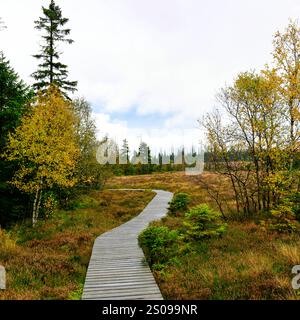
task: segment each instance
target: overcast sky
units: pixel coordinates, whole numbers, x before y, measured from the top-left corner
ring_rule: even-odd
[[[152,148],[157,150],[163,146],[178,145],[192,140],[197,141],[201,134],[197,127],[197,120],[215,105],[215,95],[220,88],[226,84],[230,84],[238,72],[253,69],[260,70],[266,63],[271,61],[272,42],[273,34],[278,30],[283,30],[288,23],[289,18],[298,19],[300,12],[300,0],[137,0],[57,0],[63,11],[64,16],[70,19],[68,26],[72,29],[71,37],[76,41],[73,45],[62,48],[63,53],[62,59],[69,67],[70,79],[79,81],[78,94],[91,102],[100,137],[107,133],[118,140],[127,137],[134,148],[141,138],[151,144]],[[37,52],[40,39],[33,22],[41,15],[41,6],[51,2],[44,0],[0,0],[0,14],[8,28],[0,33],[0,48],[10,60],[12,65],[24,80],[31,84],[30,74],[36,69],[36,61],[31,56]]]

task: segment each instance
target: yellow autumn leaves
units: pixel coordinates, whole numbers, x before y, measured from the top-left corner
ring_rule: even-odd
[[[9,136],[8,151],[7,156],[8,160],[19,160],[23,168],[18,173],[18,177],[24,177],[29,174],[33,177],[32,186],[25,181],[14,181],[20,188],[26,192],[36,191],[37,186],[33,181],[38,181],[42,180],[48,187],[52,187],[54,183],[63,186],[72,186],[75,182],[72,177],[73,169],[75,168],[76,160],[79,154],[79,148],[76,142],[75,133],[75,117],[72,111],[71,103],[65,100],[59,91],[55,86],[51,86],[45,95],[39,95],[36,101],[32,106],[31,112],[23,118],[21,125],[17,128],[15,133]]]
[[[17,161],[20,168],[16,171],[11,183],[21,191],[31,194],[35,194],[35,200],[37,206],[39,204],[43,189],[51,188],[55,185],[62,187],[72,187],[76,182],[74,175],[75,166],[80,153],[76,135],[75,126],[77,120],[73,112],[72,102],[68,101],[63,97],[58,88],[53,85],[51,85],[45,94],[39,94],[30,107],[28,114],[23,117],[20,125],[13,134],[9,135],[6,151],[5,158],[10,161]],[[37,216],[39,212],[34,212]]]

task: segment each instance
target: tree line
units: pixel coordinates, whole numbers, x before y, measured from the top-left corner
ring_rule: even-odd
[[[125,175],[125,176],[132,175],[139,175],[157,173],[170,172],[183,171],[187,167],[193,167],[197,163],[194,160],[195,154],[191,151],[189,152],[183,148],[171,152],[161,151],[157,154],[152,154],[150,146],[142,140],[140,143],[138,149],[131,152],[127,139],[124,139],[122,145],[119,147],[117,143],[113,143],[112,148],[115,155],[111,165],[111,168],[114,174],[118,176]]]

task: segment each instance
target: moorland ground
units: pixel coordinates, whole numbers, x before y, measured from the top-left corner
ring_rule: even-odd
[[[96,237],[136,216],[147,205],[154,195],[151,189],[169,190],[175,193],[186,192],[191,196],[190,207],[205,203],[217,211],[218,207],[196,176],[188,176],[181,172],[149,175],[113,177],[107,183],[104,190],[89,192],[74,200],[70,210],[56,210],[52,217],[45,221],[41,220],[34,228],[27,222],[20,223],[0,233],[0,261],[7,269],[7,290],[0,292],[0,299],[80,299],[93,244]],[[229,183],[226,179],[220,182],[221,177],[213,173],[204,173],[200,178],[212,186],[221,184],[223,195],[227,196],[225,208],[227,228],[226,233],[221,237],[192,242],[188,250],[179,249],[173,261],[152,270],[164,297],[168,299],[296,299],[300,297],[291,285],[292,276],[291,271],[293,266],[300,263],[300,236],[296,234],[280,234],[266,230],[260,223],[262,217],[241,218],[235,214],[233,197]],[[165,226],[172,230],[181,230],[185,214],[168,215],[160,221],[153,222],[154,226]],[[134,191],[113,191],[109,188],[117,189],[128,188],[144,188],[146,192]]]
[[[266,217],[258,216],[247,218],[242,218],[235,214],[233,195],[228,181],[219,175],[212,173],[204,173],[201,178],[211,186],[216,185],[221,185],[221,193],[226,196],[225,212],[227,216],[227,231],[222,237],[193,242],[189,250],[179,250],[175,257],[170,264],[159,266],[159,270],[153,270],[155,276],[163,295],[167,299],[299,299],[299,293],[292,288],[291,281],[293,276],[291,272],[293,266],[300,264],[300,236],[296,234],[280,234],[266,230],[259,222]],[[195,176],[189,176],[182,173],[166,173],[141,176],[115,177],[109,181],[109,188],[127,188],[163,189],[175,192],[185,192],[191,195],[190,207],[205,203],[218,211],[218,206]],[[156,226],[165,226],[172,230],[181,230],[185,214],[170,215],[152,224]]]

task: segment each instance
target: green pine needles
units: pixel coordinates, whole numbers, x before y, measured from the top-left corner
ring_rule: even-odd
[[[43,13],[43,17],[40,17],[39,20],[35,21],[35,29],[43,32],[42,38],[45,42],[41,45],[41,49],[39,54],[33,56],[41,62],[38,65],[38,70],[31,75],[36,81],[33,86],[35,90],[45,92],[50,84],[55,84],[68,99],[68,92],[72,93],[76,91],[77,81],[68,81],[68,66],[60,62],[60,51],[58,51],[58,43],[63,42],[70,44],[74,42],[69,36],[71,30],[65,27],[69,19],[63,17],[60,7],[55,4],[54,0],[52,0],[48,8],[42,7]]]

